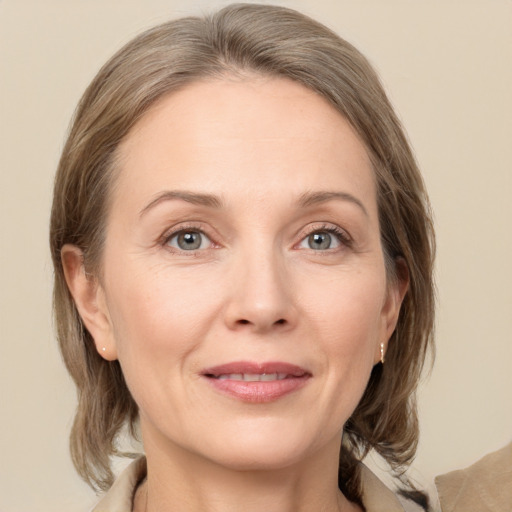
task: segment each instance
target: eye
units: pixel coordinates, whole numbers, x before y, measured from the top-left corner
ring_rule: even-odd
[[[340,242],[333,238],[330,233],[326,232],[317,232],[309,235],[306,240],[309,248],[316,250],[325,250],[333,248],[333,245],[337,247]]]
[[[299,248],[310,249],[316,251],[325,251],[339,248],[343,245],[349,246],[351,242],[349,236],[339,228],[335,227],[322,227],[321,229],[317,229],[309,233],[299,244]]]
[[[192,251],[204,249],[211,246],[211,241],[205,234],[198,230],[182,230],[168,237],[166,243],[167,245],[176,249],[187,251]]]

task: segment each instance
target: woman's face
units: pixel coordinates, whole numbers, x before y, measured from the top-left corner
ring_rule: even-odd
[[[342,427],[360,401],[372,368],[380,359],[380,343],[388,340],[397,318],[403,291],[387,282],[379,229],[374,176],[365,148],[345,119],[314,92],[286,79],[228,79],[196,83],[162,99],[132,130],[120,148],[120,172],[112,195],[103,260],[103,279],[95,299],[105,320],[101,327],[89,325],[101,355],[119,360],[129,388],[139,407],[144,443],[161,451],[188,453],[233,468],[286,467],[340,443]]]

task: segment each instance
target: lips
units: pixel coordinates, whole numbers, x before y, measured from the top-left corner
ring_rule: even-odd
[[[201,374],[205,377],[209,384],[218,391],[245,402],[259,403],[270,402],[280,398],[303,387],[311,376],[310,372],[298,366],[289,363],[279,362],[258,363],[241,361],[221,365],[205,369]]]
[[[283,380],[289,376],[285,373],[265,373],[261,374],[245,373],[234,373],[232,374],[222,374],[212,378],[216,378],[222,380],[233,380],[249,382],[266,381],[279,380]]]

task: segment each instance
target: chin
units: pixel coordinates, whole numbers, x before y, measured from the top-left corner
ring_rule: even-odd
[[[314,452],[316,443],[306,437],[303,432],[294,432],[289,429],[273,432],[263,428],[257,429],[253,427],[250,431],[240,432],[236,434],[224,436],[215,436],[215,440],[210,443],[207,457],[225,467],[240,471],[269,470],[279,470],[293,465],[306,458]]]
[[[215,454],[215,462],[224,467],[236,471],[277,471],[292,466],[302,460],[301,454],[291,450],[287,451],[280,449],[268,447],[266,451],[249,449],[245,448],[237,451],[236,447],[231,453]]]

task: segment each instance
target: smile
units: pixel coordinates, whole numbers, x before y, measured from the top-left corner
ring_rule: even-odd
[[[274,401],[303,387],[313,374],[298,366],[281,362],[258,363],[246,362],[234,362],[203,370],[202,375],[215,390],[243,402],[258,403],[265,403]]]
[[[265,373],[261,374],[224,374],[217,376],[211,376],[220,380],[232,380],[249,382],[270,381],[278,380],[282,380],[291,376],[284,373],[274,373],[268,374]]]

